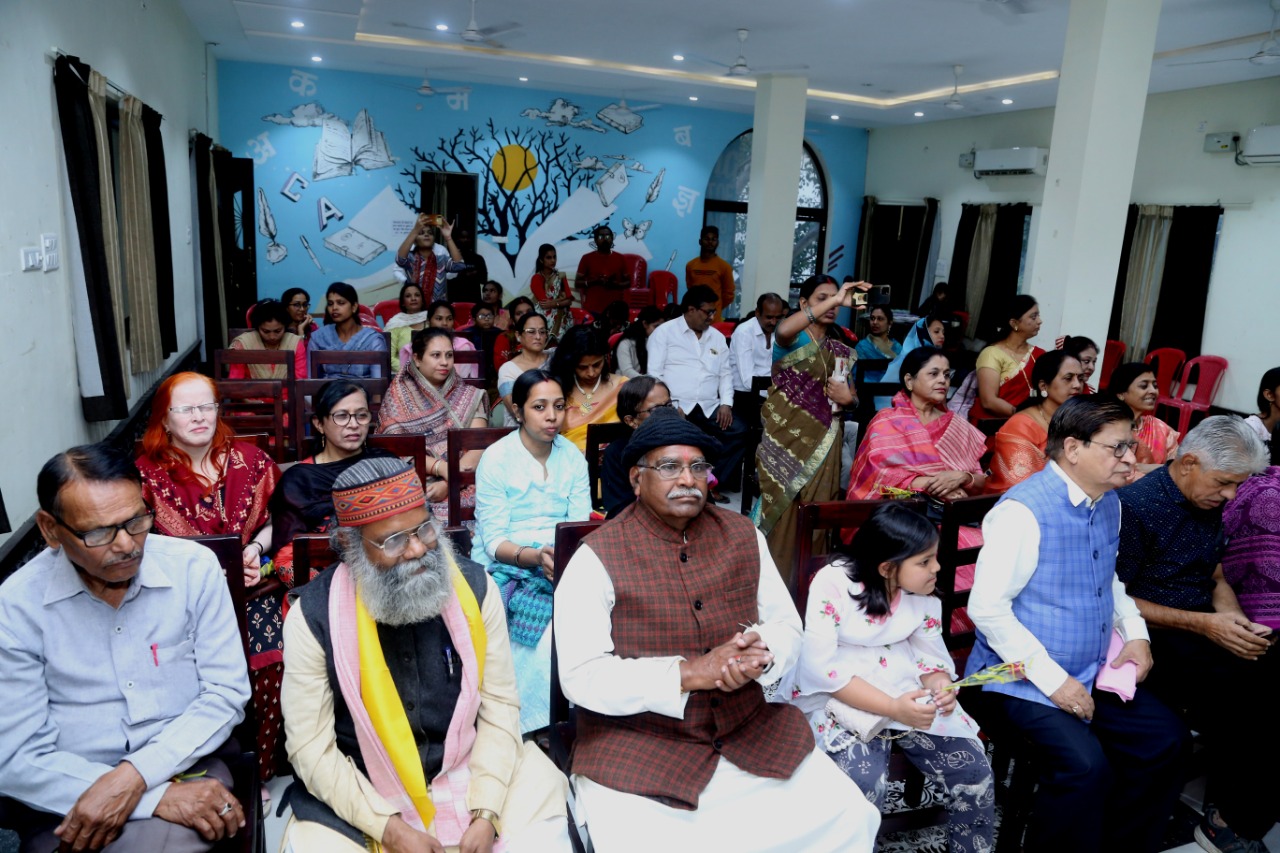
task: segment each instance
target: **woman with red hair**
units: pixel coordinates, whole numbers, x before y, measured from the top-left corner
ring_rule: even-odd
[[[185,371],[168,378],[158,387],[137,465],[143,477],[143,496],[155,513],[154,532],[174,536],[237,534],[242,542],[245,586],[259,583],[263,552],[271,542],[272,525],[267,503],[281,474],[273,460],[255,445],[235,441],[232,429],[219,420],[216,386],[207,376]],[[282,665],[282,618],[280,598],[265,595],[249,603],[250,665],[255,709],[260,723],[257,739],[263,780],[275,774],[274,756],[281,742],[278,714],[271,710],[278,702]]]

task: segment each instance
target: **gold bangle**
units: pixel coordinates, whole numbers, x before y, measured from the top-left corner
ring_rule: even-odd
[[[499,821],[499,817],[494,811],[487,809],[473,809],[471,815],[473,820],[488,820],[494,828],[496,834],[500,834]]]

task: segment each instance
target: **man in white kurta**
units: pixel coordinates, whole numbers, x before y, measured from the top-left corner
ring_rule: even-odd
[[[719,444],[674,413],[652,416],[634,433],[624,457],[638,501],[585,540],[569,564],[557,590],[555,630],[562,689],[578,710],[572,767],[580,811],[596,849],[605,853],[678,845],[680,849],[751,851],[871,851],[880,817],[849,778],[817,750],[802,714],[792,706],[765,701],[795,662],[801,645],[801,622],[761,536],[743,516],[706,506],[708,459],[719,453]]]

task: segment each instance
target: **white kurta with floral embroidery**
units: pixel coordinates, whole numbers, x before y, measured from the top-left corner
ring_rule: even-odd
[[[851,595],[862,592],[862,584],[849,580],[844,566],[828,565],[816,574],[809,591],[803,644],[791,700],[807,714],[819,745],[828,752],[844,748],[857,734],[849,731],[833,715],[829,707],[833,695],[858,676],[893,697],[921,689],[920,676],[942,670],[955,680],[954,664],[942,638],[941,603],[937,597],[897,591],[888,616],[871,617]],[[957,705],[952,715],[938,715],[928,732],[942,736],[977,738],[978,725]],[[889,718],[885,729],[907,730],[907,726]],[[869,723],[875,716],[856,711],[851,715]]]

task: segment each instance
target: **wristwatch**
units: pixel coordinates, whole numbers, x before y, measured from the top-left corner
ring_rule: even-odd
[[[499,818],[497,814],[493,811],[488,809],[475,809],[470,811],[473,820],[483,819],[489,821],[494,828],[495,834],[500,835],[501,833]]]

